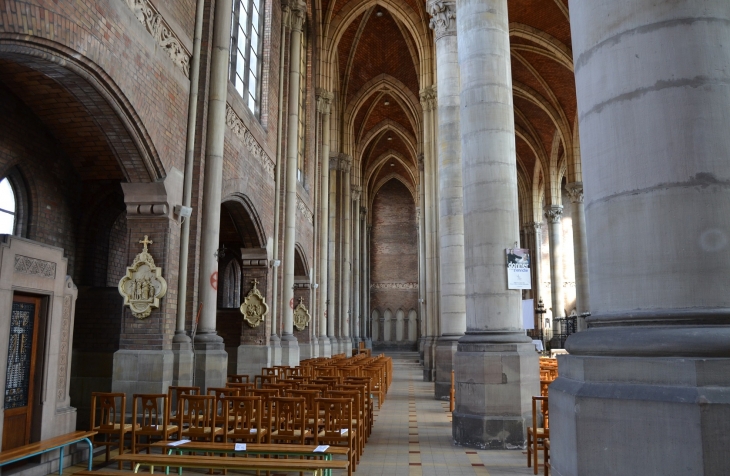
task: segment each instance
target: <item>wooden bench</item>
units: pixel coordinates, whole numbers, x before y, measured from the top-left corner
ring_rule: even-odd
[[[126,453],[112,458],[120,462],[130,462],[135,464],[134,472],[137,473],[141,465],[149,465],[152,474],[155,466],[166,467],[166,474],[169,474],[169,467],[214,469],[229,470],[252,471],[308,472],[315,476],[323,476],[326,470],[347,470],[350,462],[344,460],[304,459],[272,459],[237,457],[153,454],[132,454]],[[313,456],[317,453],[308,453]]]
[[[346,447],[331,446],[323,452],[314,452],[315,447],[313,446],[290,444],[247,444],[245,452],[241,451],[235,451],[235,443],[203,442],[190,441],[186,443],[180,444],[170,441],[160,441],[153,444],[152,447],[167,448],[169,454],[176,452],[180,454],[191,451],[196,452],[224,453],[244,455],[293,456],[318,456],[327,461],[332,460],[334,455],[344,456],[349,462],[350,456],[350,449]],[[324,476],[329,476],[332,472],[328,470]]]
[[[89,445],[89,454],[88,469],[91,470],[93,458],[93,446],[90,437],[96,435],[97,431],[78,431],[62,435],[46,440],[29,444],[0,452],[0,467],[9,464],[48,452],[58,449],[60,449],[59,474],[60,476],[63,470],[64,448],[70,445],[84,441]]]

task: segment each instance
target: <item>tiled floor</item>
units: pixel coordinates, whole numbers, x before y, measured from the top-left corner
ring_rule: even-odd
[[[451,415],[448,411],[448,402],[433,400],[433,383],[422,382],[422,369],[417,362],[417,353],[400,353],[392,355],[394,359],[394,378],[382,408],[376,411],[374,428],[355,476],[426,476],[435,475],[444,476],[459,475],[478,476],[533,475],[533,468],[527,468],[525,455],[521,450],[507,451],[484,451],[454,446],[451,437]],[[64,476],[86,468],[85,463],[64,470]],[[184,475],[199,476],[206,471],[186,471]],[[106,471],[116,471],[116,464],[102,468]],[[103,455],[94,459],[103,467]]]

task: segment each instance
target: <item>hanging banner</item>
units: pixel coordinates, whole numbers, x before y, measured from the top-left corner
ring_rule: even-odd
[[[512,249],[506,249],[507,265],[508,289],[531,289],[530,254],[529,249],[521,249],[516,248]]]

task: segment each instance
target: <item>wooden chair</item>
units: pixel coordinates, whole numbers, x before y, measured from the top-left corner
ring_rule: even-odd
[[[180,435],[181,439],[185,439],[214,442],[217,436],[222,436],[224,433],[224,429],[216,426],[216,414],[215,410],[216,400],[214,395],[191,395],[183,394],[179,400],[177,414],[180,420]]]
[[[196,386],[168,386],[168,396],[169,422],[179,427],[181,427],[177,414],[178,404],[182,395],[196,395],[200,393],[200,388]]]
[[[171,440],[173,435],[178,433],[178,426],[169,424],[169,402],[166,394],[134,394],[133,399],[132,416],[133,420],[132,425],[132,437],[131,450],[133,454],[137,454],[142,450],[146,449],[149,455],[150,449],[156,440]]]
[[[304,398],[282,397],[273,398],[269,401],[270,409],[269,413],[273,416],[272,430],[270,436],[270,442],[273,444],[281,443],[288,444],[305,444],[306,440],[313,438],[313,434],[307,431],[306,418],[306,404]]]
[[[545,438],[543,446],[543,457],[544,475],[547,476],[549,475],[549,470],[551,469],[549,451],[550,453],[550,442],[549,438]]]
[[[227,376],[227,383],[249,383],[249,375],[242,374],[234,375],[233,374]]]
[[[226,387],[230,388],[239,389],[239,396],[249,395],[255,387],[255,383],[240,383],[230,382],[226,384]]]
[[[527,428],[527,467],[533,466],[534,470],[534,475],[538,473],[537,463],[539,450],[544,450],[544,442],[549,436],[548,397],[538,396],[532,396],[532,426]],[[538,401],[540,403],[538,411]],[[540,424],[543,426],[538,426]]]
[[[357,458],[356,436],[352,425],[353,417],[353,404],[351,399],[347,398],[319,398],[315,400],[317,414],[322,414],[322,428],[315,436],[315,445],[345,446],[349,448],[350,452],[350,464],[348,468],[348,476],[352,476]]]
[[[316,413],[315,403],[315,399],[322,397],[322,393],[318,390],[314,389],[308,390],[292,390],[286,395],[295,398],[302,398],[305,400],[306,424],[306,428],[313,433],[316,432],[320,424],[320,419]]]
[[[336,390],[356,390],[360,392],[362,417],[364,428],[364,443],[367,443],[372,430],[372,401],[369,394],[368,388],[368,384],[364,382],[359,382],[350,381],[349,383],[338,386]]]
[[[106,457],[105,462],[109,462],[111,446],[115,446],[119,448],[119,454],[123,454],[125,450],[124,440],[127,434],[131,434],[133,428],[132,424],[126,424],[124,420],[126,405],[126,397],[124,393],[116,393],[92,392],[91,415],[91,431],[96,431],[97,435],[91,438],[93,445],[97,446],[101,445],[105,446],[106,452]],[[96,436],[104,435],[104,441],[96,441]],[[118,469],[122,469],[122,464],[120,461]],[[117,441],[112,441],[115,436]]]
[[[355,435],[357,451],[357,462],[359,462],[364,450],[364,426],[363,415],[364,409],[362,405],[361,395],[358,389],[352,389],[350,390],[330,390],[327,394],[327,398],[337,398],[335,399],[350,398],[352,401],[352,426],[355,431]]]
[[[212,387],[207,389],[207,394],[215,396],[215,413],[216,425],[223,428],[227,431],[230,424],[225,416],[225,407],[228,403],[224,399],[227,397],[240,396],[240,389],[233,387],[220,387],[218,388]]]
[[[262,384],[274,383],[278,382],[277,381],[277,376],[275,375],[256,375],[255,377],[254,375],[254,380],[255,388],[262,388]]]
[[[265,443],[268,438],[268,428],[263,424],[262,419],[264,415],[262,408],[262,397],[258,396],[233,396],[224,398],[227,403],[225,406],[226,412],[225,417],[230,425],[225,437],[226,442],[255,443]]]

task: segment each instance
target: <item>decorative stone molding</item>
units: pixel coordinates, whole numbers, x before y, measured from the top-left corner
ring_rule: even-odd
[[[334,154],[330,156],[329,161],[329,169],[332,170],[338,170],[339,168],[339,154]]]
[[[236,136],[240,138],[250,153],[260,161],[269,174],[274,175],[275,163],[266,153],[256,140],[240,118],[228,103],[226,106],[226,122]]]
[[[290,11],[289,20],[290,20],[289,25],[292,31],[302,31],[304,23],[306,19],[307,6],[305,0],[288,0],[287,2],[283,2],[282,4],[287,3]]]
[[[362,190],[360,186],[355,185],[351,185],[351,193],[352,201],[356,201],[360,199]]]
[[[360,215],[361,219],[366,219],[367,217],[368,210],[366,206],[365,208],[364,206],[360,208]]]
[[[269,308],[265,301],[265,298],[257,288],[258,280],[255,279],[251,281],[252,287],[240,307],[240,311],[250,327],[258,327],[264,320]]]
[[[566,185],[566,190],[571,200],[571,203],[584,203],[584,199],[583,182],[574,182]]]
[[[445,36],[456,36],[456,8],[455,1],[441,0],[432,0],[427,3],[428,14],[432,17],[429,24],[430,28],[434,30],[436,41]]]
[[[419,171],[424,172],[425,168],[425,164],[424,155],[423,153],[419,153],[417,159],[418,163],[418,167]]]
[[[562,217],[563,211],[563,207],[559,205],[554,205],[545,208],[544,215],[546,219],[547,219],[549,223],[556,224],[560,223]]]
[[[316,91],[317,105],[317,111],[325,115],[329,115],[331,111],[331,103],[334,97],[333,93],[332,93],[318,87]]]
[[[311,317],[306,307],[304,306],[302,297],[300,297],[299,302],[297,306],[294,310],[293,319],[293,324],[296,329],[300,331],[304,330],[309,324],[311,320]]]
[[[58,360],[57,391],[56,397],[57,401],[63,401],[66,396],[66,383],[69,354],[69,345],[71,329],[71,321],[72,299],[72,295],[65,295],[63,301],[60,343]]]
[[[131,266],[127,268],[127,273],[120,281],[118,285],[118,291],[124,297],[123,306],[128,306],[135,318],[142,319],[147,318],[153,310],[158,309],[160,305],[160,299],[166,294],[167,284],[162,275],[162,269],[156,266],[152,257],[148,252],[148,245],[153,244],[146,234],[143,240],[138,242],[143,245],[143,251],[136,256]]]
[[[424,112],[433,111],[437,106],[437,89],[436,85],[431,85],[433,86],[427,87],[420,91],[420,96],[421,104],[423,108]]]
[[[352,165],[352,157],[349,155],[344,153],[340,153],[338,157],[339,161],[339,169],[345,173],[349,173]]]
[[[374,283],[371,285],[371,289],[390,289],[403,290],[418,289],[418,283],[410,282],[412,283],[389,283],[383,282],[381,283]]]
[[[21,255],[15,255],[14,272],[24,274],[50,279],[55,279],[56,275],[56,263],[28,257]]]
[[[313,213],[302,200],[297,194],[296,205],[297,209],[307,220],[309,222],[313,224]]]
[[[176,65],[182,69],[186,77],[189,77],[190,71],[191,54],[187,50],[169,25],[149,0],[126,0],[127,5],[131,8],[137,18],[154,38],[158,45],[166,51]]]

